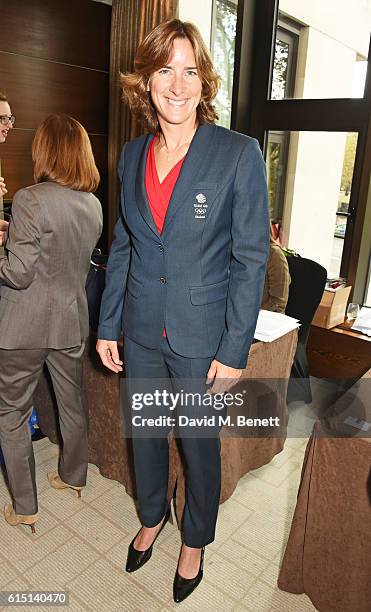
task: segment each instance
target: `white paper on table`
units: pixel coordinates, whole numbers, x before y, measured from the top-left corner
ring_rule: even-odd
[[[255,331],[254,338],[264,342],[271,342],[293,330],[300,326],[299,320],[280,313],[273,312],[265,310],[260,310]]]
[[[362,307],[351,329],[361,332],[366,335],[371,336],[371,308],[367,307]]]

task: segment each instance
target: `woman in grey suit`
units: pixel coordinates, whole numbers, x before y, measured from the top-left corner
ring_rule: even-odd
[[[49,370],[58,404],[60,426],[63,442],[58,471],[48,474],[50,484],[55,488],[69,487],[80,493],[86,483],[87,463],[87,428],[82,389],[82,363],[85,341],[89,331],[85,284],[90,264],[90,257],[102,231],[102,212],[100,202],[93,194],[99,183],[99,174],[95,164],[88,135],[81,124],[69,116],[56,114],[48,116],[36,132],[32,149],[35,185],[19,190],[13,198],[12,215],[4,257],[0,258],[0,349],[0,442],[4,457],[13,503],[4,507],[5,520],[11,525],[28,524],[34,533],[38,512],[34,458],[28,423],[32,408],[32,398],[45,362]]]
[[[145,379],[156,388],[156,379],[167,379],[166,385],[180,395],[183,383],[205,392],[206,379],[212,381],[214,393],[222,392],[237,381],[245,366],[259,311],[268,250],[269,222],[264,162],[256,140],[215,125],[217,116],[211,103],[217,92],[219,80],[204,42],[194,25],[174,19],[161,24],[149,33],[137,51],[134,73],[122,76],[123,95],[132,110],[140,114],[151,132],[125,145],[120,158],[121,210],[109,259],[99,324],[97,349],[104,364],[117,373],[123,368],[117,350],[117,341],[123,325],[125,370],[131,400],[133,387],[143,395],[134,380]],[[219,426],[203,432],[179,427],[178,412],[169,411],[165,402],[155,403],[147,416],[157,416],[157,411],[166,424],[153,433],[147,429],[144,436],[134,434],[139,412],[132,412],[134,466],[142,527],[130,545],[126,567],[127,572],[137,571],[151,558],[153,542],[169,517],[167,435],[173,424],[181,445],[186,479],[186,500],[183,522],[183,541],[174,582],[174,600],[179,603],[194,590],[202,579],[204,547],[213,541],[219,504],[221,472]],[[196,415],[216,417],[218,411],[208,408],[201,406],[182,405],[183,416]]]

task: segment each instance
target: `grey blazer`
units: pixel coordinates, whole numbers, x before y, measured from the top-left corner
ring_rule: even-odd
[[[87,301],[85,287],[92,252],[102,231],[102,210],[99,200],[91,193],[76,191],[52,182],[45,182],[18,191],[14,197],[12,207],[12,217],[4,256],[0,258],[0,282],[4,283],[0,289],[0,349],[66,348],[80,345],[89,333]]]
[[[170,201],[162,234],[158,234],[149,207],[144,180],[148,148],[153,136],[140,137],[124,146],[119,165],[119,175],[121,182],[121,216],[117,223],[106,275],[106,287],[103,295],[98,335],[100,339],[117,340],[123,326],[125,335],[149,349],[159,347],[165,325],[170,346],[176,353],[189,358],[214,357],[226,365],[238,368],[245,367],[255,328],[261,300],[269,242],[269,215],[264,162],[256,140],[215,125],[206,124],[198,128],[187,153]]]

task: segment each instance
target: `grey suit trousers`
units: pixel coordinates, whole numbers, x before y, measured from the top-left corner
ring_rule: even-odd
[[[60,428],[63,444],[60,455],[58,472],[61,478],[66,483],[77,486],[84,486],[86,482],[88,456],[87,419],[82,388],[82,365],[85,343],[80,346],[64,349],[34,349],[12,350],[0,349],[0,442],[4,457],[9,484],[12,495],[15,512],[19,514],[35,514],[38,509],[35,476],[35,464],[28,420],[32,411],[32,398],[45,363],[50,373],[58,406]]]

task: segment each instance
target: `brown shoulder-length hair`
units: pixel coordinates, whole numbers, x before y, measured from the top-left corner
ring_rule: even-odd
[[[155,108],[152,103],[147,87],[150,76],[155,72],[167,64],[172,48],[173,43],[176,38],[188,38],[193,48],[197,67],[202,86],[201,100],[197,108],[197,117],[199,124],[208,123],[214,123],[218,118],[212,102],[217,93],[220,81],[213,65],[211,57],[199,31],[196,26],[188,22],[183,22],[178,19],[171,19],[161,23],[148,34],[138,48],[134,63],[134,72],[120,75],[122,90],[122,98],[147,126],[153,134],[160,129]]]
[[[95,162],[88,134],[82,125],[76,120],[68,115],[56,113],[48,116],[38,128],[35,135],[32,146],[32,157],[34,164],[34,179],[36,183],[51,181],[78,191],[95,192],[101,180]]]

